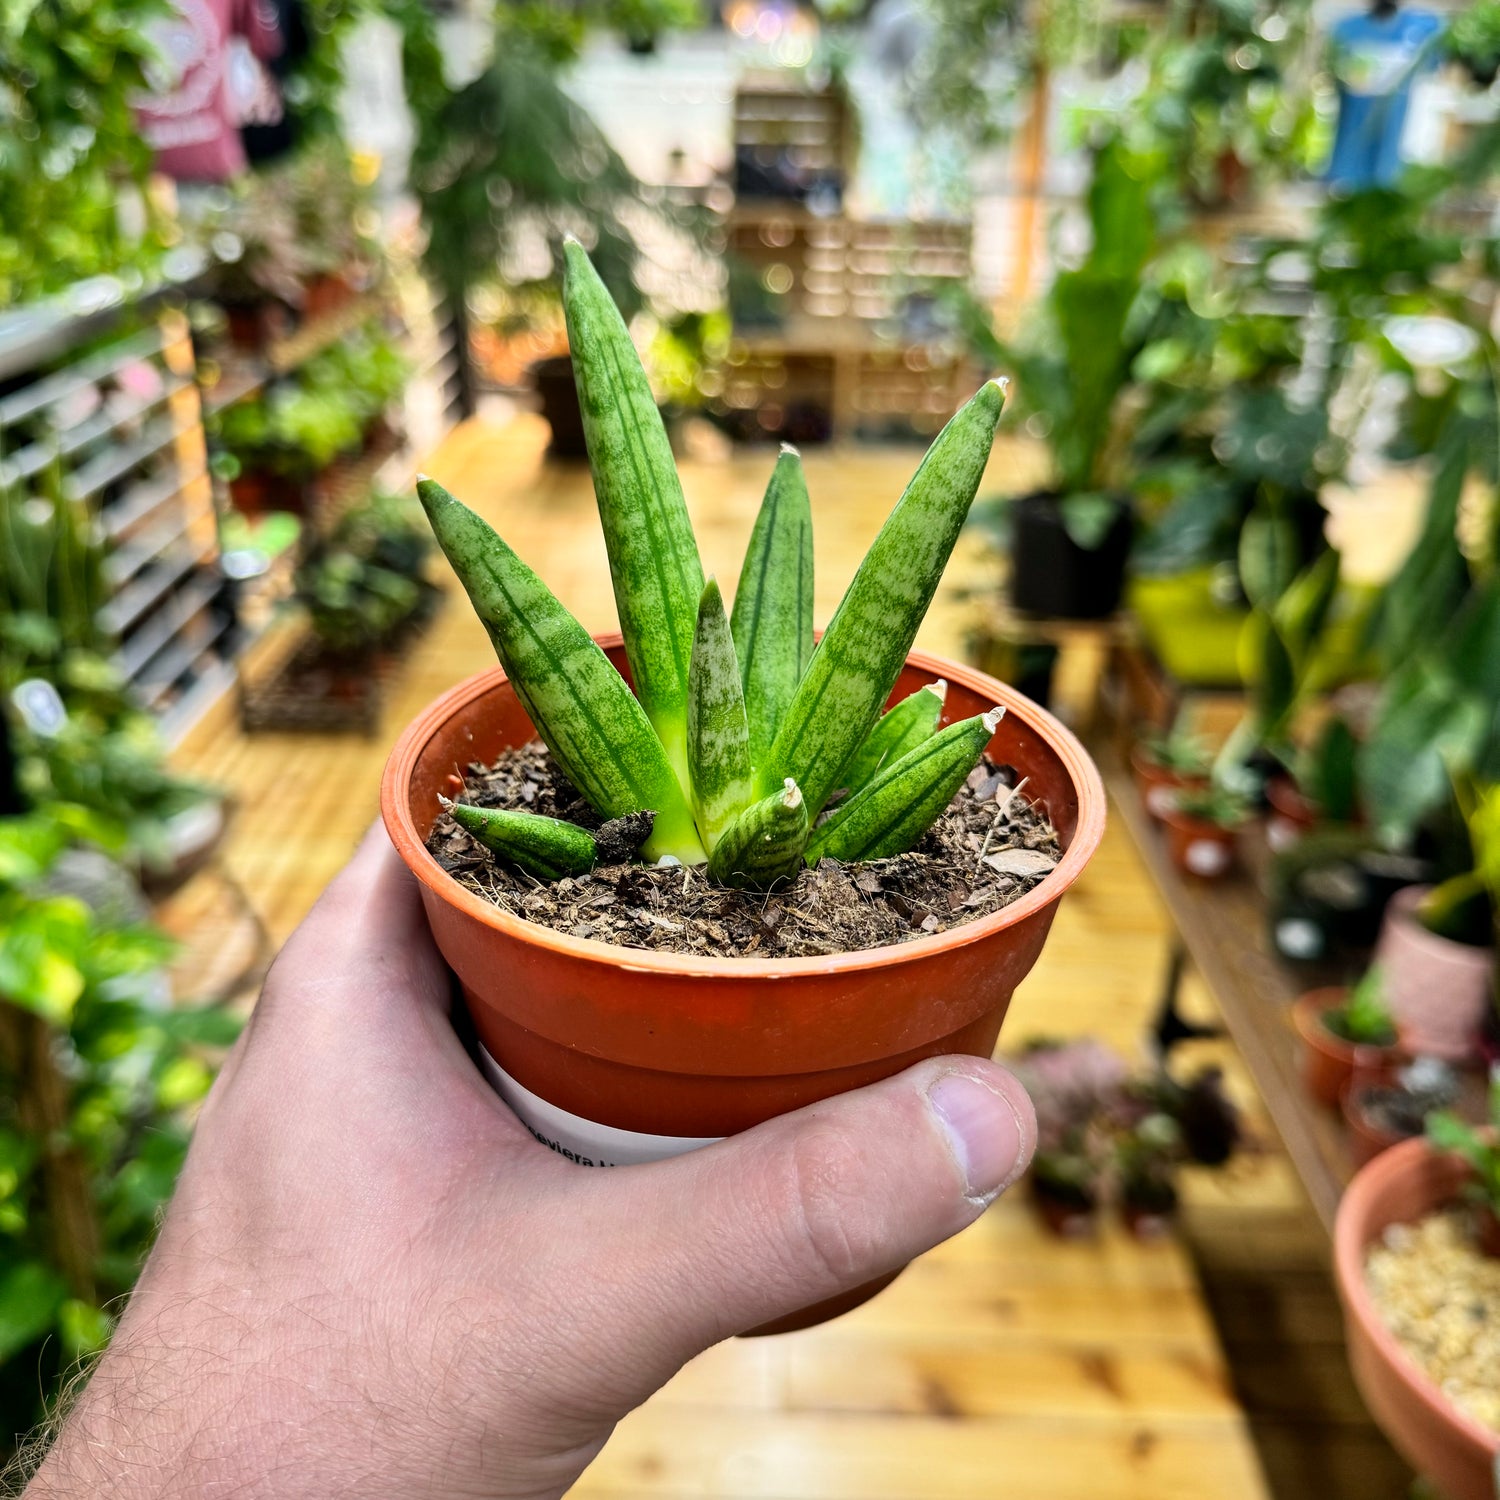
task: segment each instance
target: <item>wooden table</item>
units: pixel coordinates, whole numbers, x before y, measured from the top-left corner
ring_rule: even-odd
[[[1135,787],[1122,769],[1105,765],[1112,811],[1126,827],[1178,931],[1182,950],[1204,977],[1323,1226],[1331,1232],[1338,1201],[1352,1172],[1341,1118],[1308,1099],[1299,1076],[1297,1039],[1290,1018],[1291,1002],[1318,981],[1292,969],[1276,955],[1268,940],[1265,898],[1258,882],[1242,869],[1217,881],[1200,881],[1179,872],[1170,859],[1160,829],[1147,814]]]

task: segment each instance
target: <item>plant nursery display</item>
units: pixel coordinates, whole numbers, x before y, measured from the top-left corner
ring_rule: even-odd
[[[1384,993],[1381,971],[1373,967],[1352,987],[1313,990],[1301,998],[1293,1009],[1293,1020],[1303,1044],[1303,1079],[1310,1096],[1330,1109],[1337,1109],[1344,1093],[1360,1068],[1377,1068],[1395,1059],[1398,1036]]]
[[[570,243],[564,305],[624,637],[593,641],[487,524],[430,480],[418,486],[434,530],[487,628],[503,667],[455,688],[406,729],[387,764],[381,807],[397,849],[419,879],[433,936],[464,987],[491,1080],[539,1138],[587,1164],[626,1162],[677,1152],[944,1052],[989,1053],[1014,988],[1037,958],[1057,902],[1098,843],[1104,810],[1098,776],[1068,732],[998,682],[909,651],[989,454],[1002,391],[988,384],[948,423],[875,541],[820,642],[811,628],[810,504],[796,454],[777,460],[732,610],[703,571],[662,422],[622,319],[580,246]],[[874,909],[879,927],[837,925]]]
[[[1335,1239],[1336,1268],[1356,1382],[1372,1411],[1409,1461],[1454,1500],[1482,1500],[1492,1492],[1493,1466],[1500,1453],[1500,1395],[1494,1379],[1497,1327],[1500,1322],[1500,1243],[1495,1216],[1500,1203],[1500,1150],[1493,1131],[1500,1122],[1500,1080],[1491,1078],[1489,1128],[1480,1131],[1441,1111],[1428,1118],[1428,1140],[1411,1140],[1380,1154],[1356,1176],[1340,1207]]]
[[[1459,1095],[1459,1081],[1454,1069],[1437,1059],[1419,1057],[1393,1069],[1375,1066],[1372,1072],[1364,1071],[1363,1060],[1357,1061],[1354,1076],[1343,1097],[1343,1111],[1348,1131],[1352,1161],[1358,1167],[1389,1147],[1424,1133],[1429,1115],[1451,1106]]]
[[[1237,836],[1249,815],[1249,803],[1242,792],[1212,780],[1201,787],[1188,784],[1173,790],[1161,819],[1166,831],[1168,849],[1175,864],[1185,873],[1207,881],[1225,876],[1233,865]]]

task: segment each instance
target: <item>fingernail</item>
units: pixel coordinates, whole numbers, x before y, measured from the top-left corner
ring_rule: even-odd
[[[965,1178],[967,1197],[979,1199],[989,1198],[1010,1184],[1024,1167],[1025,1130],[1015,1108],[1005,1096],[964,1074],[945,1074],[932,1087],[927,1098]]]

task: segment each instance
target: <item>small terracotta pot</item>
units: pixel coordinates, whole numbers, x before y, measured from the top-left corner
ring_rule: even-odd
[[[1347,988],[1334,986],[1316,989],[1306,993],[1295,1002],[1292,1011],[1293,1024],[1303,1044],[1302,1074],[1305,1087],[1312,1098],[1330,1109],[1338,1109],[1357,1071],[1363,1078],[1392,1063],[1401,1055],[1399,1047],[1381,1047],[1351,1043],[1329,1030],[1323,1020],[1324,1013],[1339,1006],[1347,996]]]
[[[1057,1237],[1067,1239],[1083,1239],[1093,1234],[1097,1221],[1097,1202],[1086,1203],[1071,1195],[1065,1196],[1048,1187],[1033,1174],[1030,1180],[1032,1202],[1044,1226]]]
[[[1266,826],[1267,843],[1275,854],[1291,848],[1308,832],[1316,827],[1320,819],[1317,807],[1298,788],[1290,777],[1278,776],[1266,783],[1265,796],[1270,810]]]
[[[1457,1201],[1469,1169],[1458,1159],[1434,1153],[1423,1139],[1407,1141],[1380,1154],[1355,1176],[1339,1205],[1334,1234],[1334,1260],[1352,1371],[1358,1388],[1377,1423],[1408,1462],[1450,1500],[1494,1500],[1494,1467],[1500,1452],[1500,1435],[1458,1410],[1408,1356],[1383,1321],[1366,1288],[1364,1262],[1366,1250],[1391,1224],[1414,1222]]]
[[[1170,857],[1180,871],[1196,878],[1206,880],[1218,879],[1227,873],[1233,865],[1238,831],[1238,827],[1229,827],[1190,815],[1174,808],[1162,815]]]
[[[1341,1102],[1341,1108],[1346,1127],[1349,1156],[1356,1169],[1362,1167],[1379,1155],[1411,1137],[1395,1133],[1377,1126],[1361,1104],[1361,1090],[1365,1085],[1357,1079],[1345,1088]]]
[[[1131,751],[1130,760],[1132,772],[1145,809],[1152,818],[1160,822],[1173,807],[1173,794],[1180,790],[1205,790],[1209,783],[1207,777],[1190,775],[1158,764],[1138,745]]]
[[[305,285],[303,295],[302,318],[304,323],[311,323],[334,314],[349,304],[356,295],[354,288],[342,274],[336,272],[319,275]]]
[[[1417,919],[1416,908],[1431,887],[1411,885],[1397,892],[1388,902],[1373,962],[1381,968],[1385,994],[1406,1048],[1414,1054],[1432,1055],[1459,1064],[1473,1057],[1492,992],[1495,958],[1493,950],[1462,943],[1432,933]]]
[[[1039,956],[1060,898],[1081,872],[1102,836],[1106,806],[1098,773],[1077,740],[1052,717],[995,679],[938,657],[911,655],[893,698],[941,676],[950,683],[944,719],[959,720],[1000,702],[1007,710],[988,749],[992,759],[1016,767],[1058,831],[1065,854],[1056,869],[1018,902],[978,921],[897,946],[817,957],[772,959],[710,958],[622,947],[573,937],[514,918],[455,883],[428,852],[424,843],[457,772],[534,738],[532,726],[501,669],[490,669],[447,692],[408,726],[391,754],[382,783],[382,814],[396,849],[418,878],[434,940],[459,979],[498,1088],[546,1143],[566,1147],[568,1129],[588,1130],[607,1144],[596,1154],[571,1148],[574,1156],[601,1164],[673,1153],[893,1074],[926,1057],[955,1053],[990,1056],[1012,994]],[[618,668],[626,667],[619,635],[600,641]]]

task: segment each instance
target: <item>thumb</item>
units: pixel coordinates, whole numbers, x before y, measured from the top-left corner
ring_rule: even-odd
[[[610,1218],[618,1214],[619,1236],[632,1247],[620,1269],[639,1283],[614,1300],[614,1314],[642,1326],[619,1331],[629,1347],[652,1346],[677,1365],[727,1335],[763,1324],[871,1282],[966,1227],[1025,1170],[1035,1146],[1036,1128],[1031,1102],[1017,1079],[998,1065],[981,1059],[950,1057],[925,1062],[887,1081],[808,1107],[674,1160],[610,1174]]]

